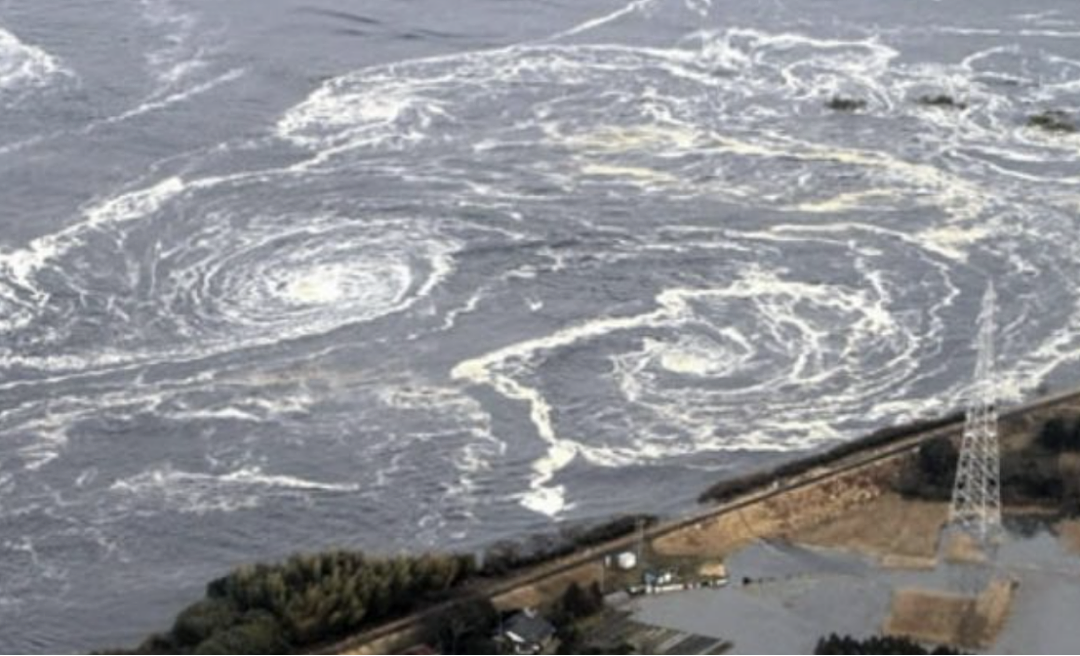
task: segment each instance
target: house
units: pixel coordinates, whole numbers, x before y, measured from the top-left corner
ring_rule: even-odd
[[[511,646],[516,654],[538,654],[550,652],[555,644],[556,629],[553,625],[533,610],[527,609],[517,613],[507,620],[502,628],[500,638]]]

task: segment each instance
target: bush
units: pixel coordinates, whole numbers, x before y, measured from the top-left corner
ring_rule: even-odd
[[[913,465],[905,469],[900,478],[897,490],[905,497],[929,500],[950,500],[960,453],[953,441],[946,437],[940,437],[920,445]]]
[[[184,645],[196,645],[208,639],[212,635],[228,628],[240,621],[240,613],[232,603],[222,598],[208,598],[195,603],[183,610],[177,617],[171,632],[172,641]]]
[[[819,640],[814,654],[902,654],[921,655],[934,654],[947,655],[960,653],[944,647],[939,647],[930,652],[917,643],[909,639],[893,637],[872,637],[862,640],[858,640],[848,636],[839,636],[834,633],[827,637]]]
[[[1080,422],[1055,416],[1042,425],[1032,446],[1006,453],[1001,459],[1000,485],[1003,502],[1011,504],[1039,503],[1059,505],[1063,511],[1070,512],[1080,506],[1080,484],[1074,483],[1075,473],[1064,470],[1059,454],[1069,451],[1080,451]],[[898,481],[897,489],[904,497],[943,501],[950,500],[959,455],[955,443],[945,438],[939,438],[922,444],[912,465],[904,469]]]
[[[1080,452],[1080,422],[1073,419],[1068,419],[1061,417],[1055,417],[1045,422],[1037,438],[1038,445],[1049,451],[1056,453],[1065,452]]]
[[[563,622],[572,622],[592,616],[601,611],[604,605],[603,595],[596,583],[584,589],[576,582],[572,582],[567,588],[560,601],[559,614]]]
[[[470,597],[447,608],[436,616],[429,619],[425,632],[434,638],[440,654],[499,654],[497,646],[492,639],[499,623],[499,615],[489,599],[481,597]]]
[[[216,632],[205,640],[201,641],[194,650],[194,654],[278,654],[289,650],[289,645],[286,641],[278,624],[273,616],[264,612],[256,612],[245,617],[241,622]]]

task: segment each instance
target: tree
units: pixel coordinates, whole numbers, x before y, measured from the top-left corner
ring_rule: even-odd
[[[471,596],[450,606],[432,620],[427,632],[435,638],[441,653],[450,654],[469,654],[496,653],[491,637],[497,629],[499,615],[489,599],[478,596]]]
[[[172,631],[172,639],[179,644],[188,645],[197,645],[205,640],[215,633],[228,628],[237,622],[240,618],[240,614],[236,607],[228,600],[217,598],[200,600],[183,610],[176,618]]]
[[[572,582],[564,593],[560,603],[561,613],[570,622],[592,616],[603,608],[603,598],[598,586],[594,584],[587,589],[583,589],[577,582]]]
[[[290,645],[285,641],[279,626],[273,617],[267,613],[251,613],[239,623],[215,634],[207,639],[199,643],[193,653],[197,654],[278,654],[291,651]]]

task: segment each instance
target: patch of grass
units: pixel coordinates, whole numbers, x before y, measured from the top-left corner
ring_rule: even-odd
[[[1074,133],[1078,131],[1076,124],[1072,121],[1068,114],[1060,110],[1047,110],[1038,114],[1029,117],[1027,123],[1028,127],[1041,129],[1048,132],[1061,133]]]
[[[826,107],[834,111],[854,112],[862,110],[867,107],[867,101],[862,99],[834,96],[826,103]]]

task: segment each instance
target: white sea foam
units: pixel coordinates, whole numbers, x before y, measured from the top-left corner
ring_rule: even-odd
[[[197,97],[208,93],[219,87],[240,79],[245,73],[244,69],[236,68],[227,71],[208,80],[188,87],[156,94],[146,99],[137,106],[120,114],[108,118],[101,122],[92,124],[92,128],[96,128],[102,125],[122,122],[183,103]]]
[[[66,70],[56,58],[39,47],[25,43],[10,32],[0,27],[0,99],[6,94],[28,89],[46,86],[58,77],[67,74]]]
[[[117,503],[133,512],[150,512],[157,514],[163,511],[198,514],[214,512],[233,512],[257,507],[276,496],[306,495],[313,493],[352,493],[360,489],[357,483],[325,483],[287,475],[266,474],[260,467],[250,466],[219,474],[188,472],[168,466],[152,468],[134,476],[116,481],[109,488],[110,492],[120,497]]]

